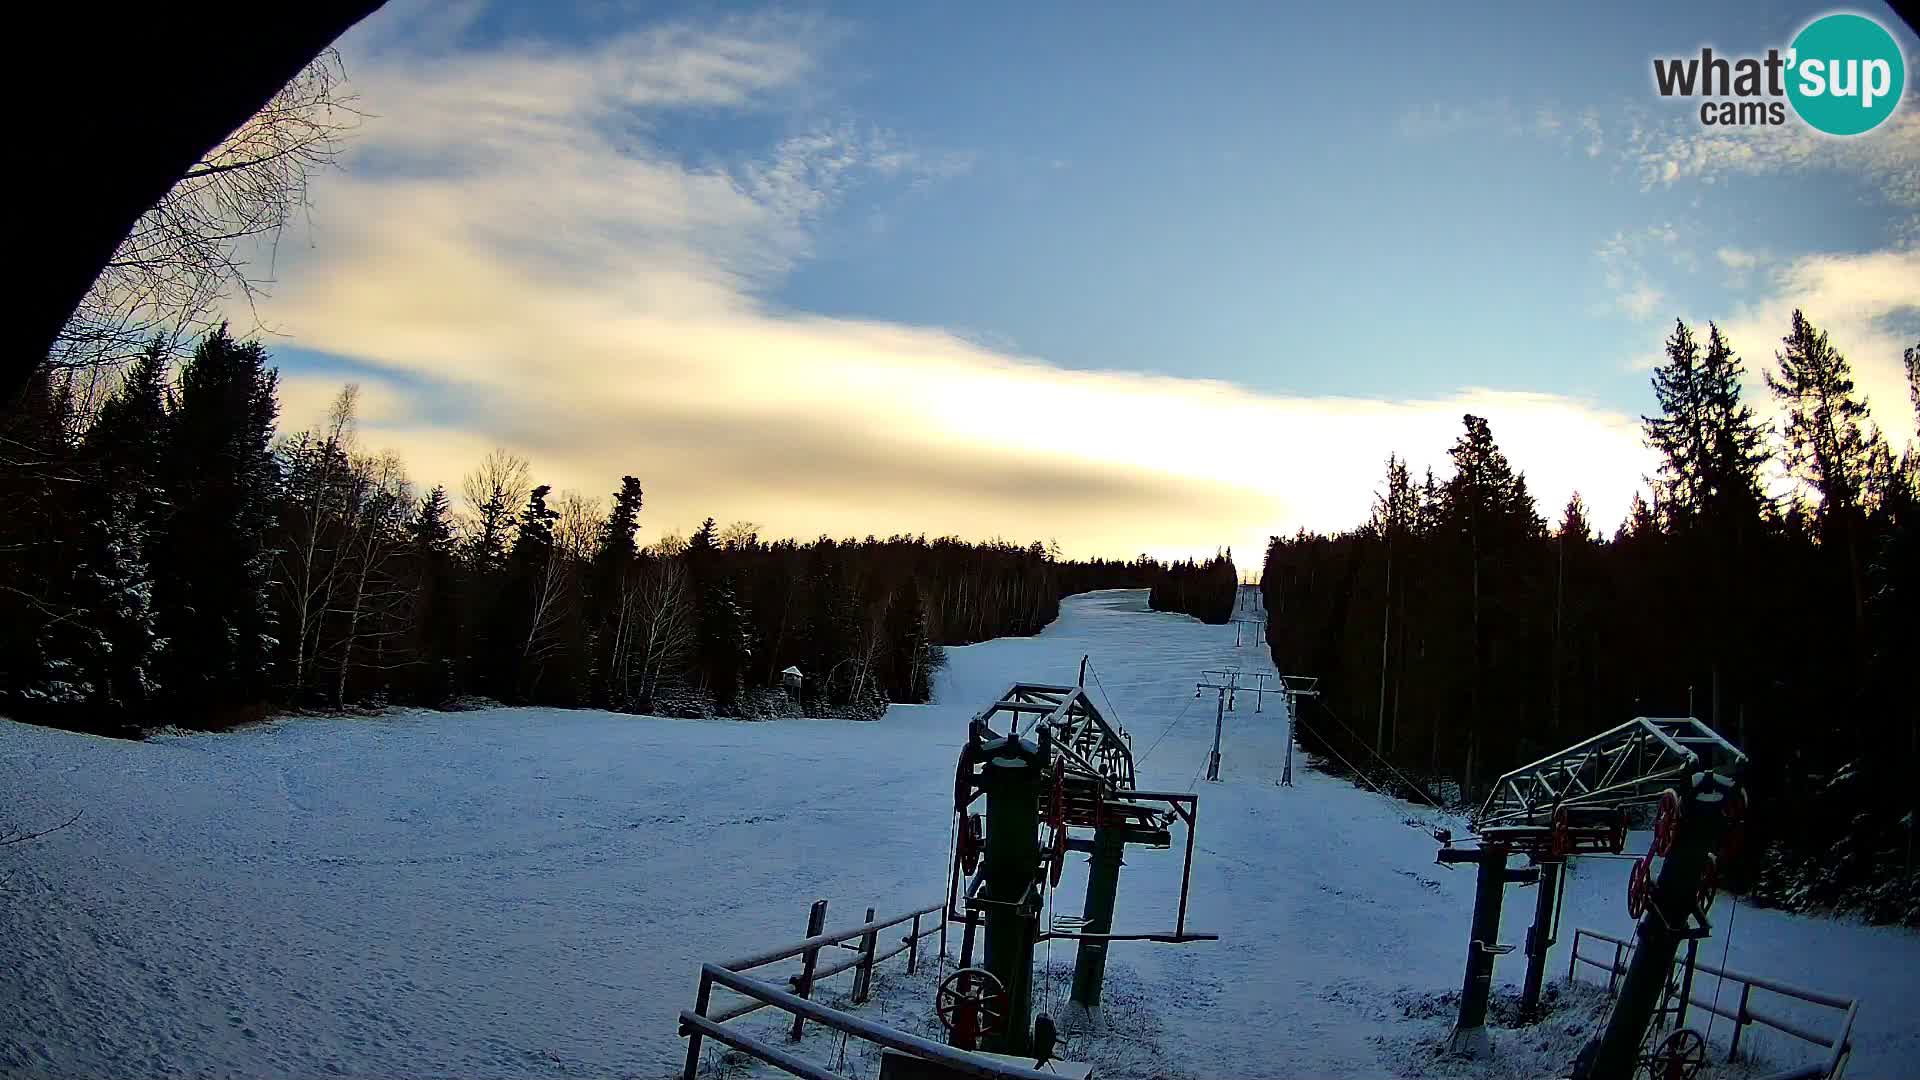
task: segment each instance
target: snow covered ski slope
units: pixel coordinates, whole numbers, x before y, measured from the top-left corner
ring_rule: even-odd
[[[1190,928],[1220,932],[1219,943],[1115,945],[1109,999],[1154,1016],[1162,1033],[1137,1075],[1420,1075],[1407,1047],[1437,1021],[1407,1003],[1459,988],[1472,878],[1433,865],[1434,841],[1406,820],[1432,816],[1296,766],[1297,787],[1276,786],[1285,745],[1277,702],[1257,715],[1248,697],[1228,716],[1221,784],[1196,783],[1212,736],[1213,698],[1193,698],[1201,667],[1266,668],[1262,650],[1233,648],[1234,630],[1147,611],[1140,591],[1073,597],[1043,635],[954,649],[932,705],[893,708],[881,723],[684,721],[544,709],[283,721],[242,732],[121,743],[0,722],[0,823],[33,828],[85,812],[73,827],[0,856],[0,1073],[69,1076],[670,1076],[680,1066],[674,1015],[690,1003],[699,963],[798,939],[809,901],[829,897],[837,925],[871,905],[890,910],[938,899],[945,879],[953,762],[969,716],[1014,680],[1072,682],[1082,653],[1093,656],[1092,692],[1133,733],[1143,787],[1201,790]],[[1920,939],[1911,933],[1740,908],[1733,927],[1730,966],[1864,999],[1850,1076],[1920,1075],[1920,1037],[1901,1021],[1920,988]],[[1563,978],[1571,926],[1626,933],[1622,864],[1587,859],[1575,868],[1551,975]],[[1169,926],[1180,880],[1177,852],[1131,852],[1121,878],[1116,930]],[[1811,1049],[1750,1031],[1743,1039],[1783,1064],[1808,1059]],[[1533,905],[1526,892],[1509,899],[1503,940],[1521,941]],[[1083,884],[1072,867],[1058,895],[1076,908]],[[1071,949],[1053,949],[1056,982],[1071,965]],[[1500,964],[1500,981],[1519,981],[1518,954]]]

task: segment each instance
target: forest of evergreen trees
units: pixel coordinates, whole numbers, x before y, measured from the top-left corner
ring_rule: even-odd
[[[1751,755],[1752,836],[1735,873],[1763,899],[1789,907],[1853,907],[1880,921],[1920,922],[1920,879],[1914,853],[1916,764],[1920,764],[1920,517],[1920,449],[1897,455],[1874,425],[1844,357],[1797,311],[1764,381],[1781,408],[1783,430],[1773,430],[1741,396],[1745,367],[1717,326],[1708,325],[1705,341],[1677,323],[1652,382],[1657,409],[1644,420],[1645,439],[1661,460],[1651,502],[1637,497],[1611,539],[1601,537],[1577,493],[1548,525],[1484,419],[1469,415],[1450,453],[1451,475],[1415,479],[1398,456],[1390,459],[1371,520],[1346,533],[1273,538],[1263,567],[1270,645],[1280,670],[1322,676],[1323,705],[1303,707],[1301,736],[1357,763],[1380,755],[1427,787],[1474,801],[1497,774],[1636,716],[1697,715]],[[1920,421],[1920,346],[1905,353],[1912,408]],[[1770,495],[1769,470],[1779,465],[1795,480],[1791,495]]]
[[[1168,565],[1150,585],[1149,604],[1152,610],[1180,612],[1191,615],[1209,624],[1220,625],[1231,620],[1237,598],[1238,578],[1229,549],[1201,563],[1190,559]]]
[[[0,527],[0,711],[17,718],[126,735],[158,725],[221,728],[285,707],[340,707],[402,703],[442,706],[469,699],[691,714],[754,716],[796,710],[876,717],[888,701],[925,701],[944,646],[1037,632],[1057,615],[1061,595],[1095,588],[1151,586],[1171,571],[1153,560],[1068,562],[1047,546],[910,537],[765,541],[746,522],[640,543],[643,487],[629,475],[605,501],[536,484],[527,461],[502,450],[486,456],[454,496],[439,487],[416,493],[393,455],[361,452],[353,435],[354,390],[346,388],[321,429],[277,434],[276,374],[258,343],[234,341],[224,330],[209,335],[177,371],[158,347],[139,360],[98,408],[81,408],[71,383],[44,371],[0,416],[0,494],[9,510]],[[776,689],[790,664],[806,674],[799,703]]]

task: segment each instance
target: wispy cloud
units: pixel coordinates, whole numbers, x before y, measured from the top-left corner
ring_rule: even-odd
[[[677,26],[579,48],[515,47],[424,57],[371,49],[355,76],[372,112],[348,170],[317,189],[319,236],[285,269],[266,316],[299,344],[427,389],[404,398],[376,377],[357,376],[376,405],[367,437],[400,450],[423,482],[452,482],[496,442],[529,452],[544,481],[600,492],[631,471],[648,483],[651,527],[687,527],[705,515],[750,517],[783,534],[914,531],[1058,538],[1073,552],[1186,554],[1231,541],[1248,560],[1272,530],[1346,527],[1362,517],[1388,452],[1440,463],[1465,411],[1483,413],[1547,504],[1579,487],[1604,514],[1621,509],[1646,466],[1634,419],[1566,397],[1478,389],[1420,399],[1307,398],[1262,394],[1222,382],[1067,369],[938,327],[825,317],[768,306],[764,287],[809,255],[815,234],[857,203],[866,185],[940,184],[967,172],[965,152],[929,151],[847,119],[820,125],[785,116],[790,133],[750,157],[693,163],[670,152],[652,132],[664,109],[756,110],[795,95],[824,62],[789,26],[733,22]],[[314,421],[326,398],[305,376],[288,402],[288,424]]]
[[[1667,293],[1653,283],[1658,271],[1678,269],[1691,272],[1698,264],[1690,247],[1684,243],[1681,230],[1670,222],[1633,230],[1617,231],[1599,246],[1595,254],[1602,267],[1604,284],[1613,294],[1615,308],[1637,319],[1646,319],[1658,313],[1667,299]]]
[[[1767,413],[1774,410],[1759,376],[1762,368],[1772,366],[1795,309],[1802,310],[1850,361],[1857,389],[1867,398],[1875,421],[1899,447],[1916,434],[1907,394],[1901,351],[1920,340],[1920,251],[1906,250],[1851,254],[1808,255],[1785,262],[1769,277],[1765,294],[1719,324],[1749,365],[1750,393]]]
[[[1920,111],[1910,108],[1898,112],[1879,129],[1862,137],[1833,139],[1796,122],[1775,126],[1706,128],[1685,118],[1654,126],[1634,126],[1624,150],[1645,187],[1669,186],[1686,181],[1712,183],[1734,175],[1768,175],[1795,172],[1823,172],[1854,176],[1874,189],[1891,205],[1910,214],[1903,231],[1906,241],[1920,239],[1913,226],[1920,220]]]

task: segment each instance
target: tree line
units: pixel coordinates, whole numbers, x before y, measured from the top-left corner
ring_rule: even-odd
[[[1152,610],[1180,612],[1191,615],[1208,624],[1225,624],[1231,619],[1238,594],[1238,577],[1229,549],[1201,562],[1190,559],[1170,563],[1150,584],[1149,605]]]
[[[1776,431],[1742,398],[1746,367],[1715,324],[1704,336],[1677,322],[1651,381],[1656,410],[1642,419],[1646,443],[1658,453],[1659,471],[1607,539],[1576,492],[1549,526],[1485,420],[1470,414],[1449,453],[1450,475],[1414,477],[1403,458],[1391,456],[1370,520],[1346,532],[1273,538],[1263,566],[1270,646],[1280,670],[1321,676],[1325,708],[1307,708],[1301,738],[1360,761],[1376,753],[1427,786],[1475,803],[1498,774],[1637,716],[1698,716],[1750,755],[1753,842],[1731,872],[1764,899],[1792,907],[1844,906],[1910,925],[1920,916],[1920,878],[1914,862],[1914,766],[1920,762],[1920,583],[1916,583],[1920,449],[1897,455],[1874,424],[1845,357],[1798,311],[1763,378],[1784,419]],[[1920,345],[1904,354],[1915,418],[1920,422]],[[1785,495],[1769,486],[1770,469],[1793,479]]]
[[[234,340],[223,327],[205,336],[176,371],[166,342],[154,342],[94,410],[84,407],[87,386],[49,365],[0,416],[0,497],[10,509],[0,525],[0,706],[15,717],[120,734],[161,724],[222,728],[283,706],[446,705],[467,699],[680,714],[769,715],[798,710],[876,717],[890,701],[926,701],[945,646],[1037,632],[1056,617],[1063,594],[1097,588],[1150,586],[1174,571],[1152,559],[1069,561],[1050,545],[903,536],[857,540],[763,540],[752,523],[704,524],[691,535],[641,543],[644,488],[629,475],[604,500],[535,483],[528,461],[503,449],[485,456],[454,495],[440,486],[418,493],[395,455],[364,451],[355,435],[355,390],[345,388],[320,427],[279,433],[275,371],[259,343]],[[782,689],[788,667],[803,673],[797,702]]]

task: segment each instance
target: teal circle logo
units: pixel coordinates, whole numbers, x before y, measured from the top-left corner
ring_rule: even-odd
[[[1859,135],[1875,128],[1891,115],[1904,93],[1905,60],[1895,38],[1877,22],[1857,14],[1841,13],[1824,16],[1808,24],[1793,40],[1789,57],[1788,97],[1796,113],[1814,129],[1836,136]]]

